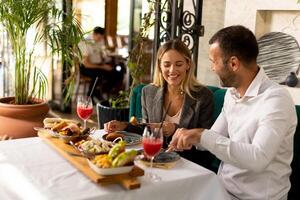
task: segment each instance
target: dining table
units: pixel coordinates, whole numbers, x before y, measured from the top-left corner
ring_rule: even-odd
[[[137,177],[141,184],[140,188],[131,190],[127,190],[117,184],[106,185],[104,186],[91,181],[88,177],[83,174],[40,137],[25,138],[3,141],[0,142],[0,199],[33,199],[44,200],[53,199],[57,200],[96,199],[115,200],[119,199],[126,200],[133,200],[137,199],[150,200],[156,199],[169,200],[186,200],[222,200],[230,199],[226,191],[215,173],[183,158],[179,159],[173,168],[169,169],[154,168],[150,169],[162,179],[157,182],[153,182],[145,176]],[[93,135],[94,139],[101,139],[104,132],[103,130],[97,130]],[[150,167],[143,166],[145,174],[149,173]],[[130,147],[137,149],[142,149],[141,144]]]

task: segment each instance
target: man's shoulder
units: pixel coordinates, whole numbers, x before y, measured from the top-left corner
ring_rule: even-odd
[[[282,109],[294,109],[294,102],[291,96],[291,95],[285,87],[277,83],[270,80],[268,80],[263,84],[261,85],[259,93],[260,98],[264,99],[263,100],[261,105],[263,106],[266,105],[270,106],[272,105],[276,105],[276,107],[280,107]]]
[[[270,95],[283,96],[287,96],[289,97],[290,95],[287,89],[277,83],[274,82],[270,80],[268,82],[263,85],[262,85],[261,89],[263,94],[264,93],[266,95]]]

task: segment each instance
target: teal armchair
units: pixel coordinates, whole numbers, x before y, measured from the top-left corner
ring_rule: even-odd
[[[132,89],[132,93],[130,98],[129,120],[130,118],[130,117],[135,116],[137,119],[142,118],[142,111],[141,98],[142,88],[147,84],[139,84]]]

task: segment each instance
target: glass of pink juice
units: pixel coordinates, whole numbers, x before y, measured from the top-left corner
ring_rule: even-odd
[[[144,131],[142,143],[143,145],[144,152],[146,155],[146,156],[150,157],[150,172],[147,174],[146,175],[150,180],[155,182],[161,180],[161,178],[155,174],[152,173],[153,161],[155,157],[160,151],[162,147],[163,141],[163,135],[162,130],[157,128],[153,130],[150,130],[147,126]]]
[[[84,122],[84,130],[86,127],[86,122],[92,114],[93,110],[93,106],[92,101],[88,96],[79,96],[77,102],[77,114]]]

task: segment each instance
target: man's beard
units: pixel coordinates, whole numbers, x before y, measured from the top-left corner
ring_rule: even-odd
[[[221,74],[219,74],[220,85],[223,87],[235,87],[237,86],[237,82],[235,74],[231,71],[229,70],[229,66],[225,65],[224,66],[223,70]]]

